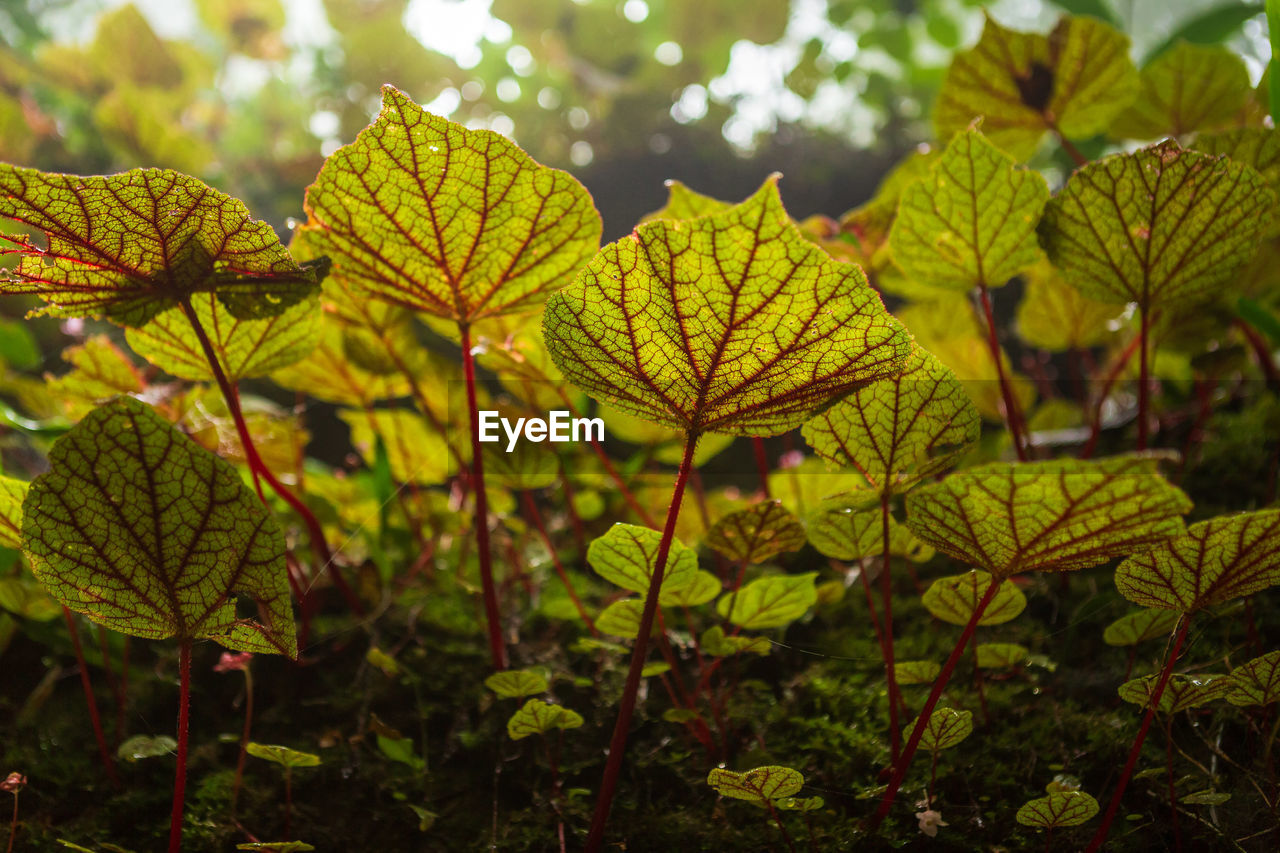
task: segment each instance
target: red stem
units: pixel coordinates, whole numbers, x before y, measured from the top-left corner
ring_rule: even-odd
[[[18,825],[19,808],[18,805],[18,792],[14,790],[13,795],[14,803],[11,824],[11,831],[7,847],[7,853],[13,853],[14,846]]]
[[[93,729],[103,764],[109,780],[114,787],[119,788],[121,783],[117,775],[110,752],[107,746],[91,682],[87,663],[84,655],[78,630],[70,609],[64,606],[63,613],[70,636],[80,672],[80,678]]]
[[[327,569],[332,581],[356,615],[363,616],[366,610],[342,577],[318,520],[305,503],[280,482],[265,464],[259,455],[243,416],[236,390],[226,375],[209,338],[188,298],[184,298],[180,304],[202,348],[235,424],[239,438],[251,471],[265,479],[275,493],[293,508],[302,519],[308,530],[310,541],[322,565]]]
[[[1137,450],[1141,451],[1147,448],[1149,437],[1149,429],[1148,416],[1150,403],[1149,398],[1149,336],[1150,312],[1143,306],[1140,311],[1141,319],[1139,338],[1139,356],[1138,421]]]
[[[751,438],[755,461],[760,479],[760,488],[763,495],[766,500],[770,498],[770,491],[768,482],[770,467],[763,439],[757,435]]]
[[[1008,378],[1005,372],[988,289],[985,284],[980,284],[978,289],[985,318],[988,335],[988,343],[997,372],[1006,423],[1019,461],[1027,461],[1028,457],[1023,434],[1020,415]]]
[[[191,664],[191,640],[183,640],[180,646],[180,699],[178,725],[177,759],[173,795],[168,853],[181,853],[182,830],[187,763],[189,726],[189,707]]]
[[[1123,794],[1139,757],[1142,746],[1162,696],[1186,637],[1191,618],[1190,613],[1183,617],[1175,635],[1172,648],[1167,658],[1158,682],[1149,700],[1147,710],[1130,750],[1118,784],[1099,827],[1085,853],[1096,853],[1102,846],[1105,841],[1112,822],[1119,808]]]
[[[580,617],[594,636],[599,636],[599,632],[572,585],[564,567],[545,527],[540,513],[530,491],[522,491],[521,496],[526,512],[542,539],[552,559],[555,570]]]
[[[986,591],[978,602],[960,637],[940,672],[922,709],[919,714],[906,744],[894,767],[893,773],[877,810],[868,823],[868,829],[874,831],[891,810],[928,722],[966,646],[973,634],[983,614],[1003,581],[993,577]]]
[[[598,853],[603,843],[604,834],[624,755],[631,721],[633,716],[642,670],[645,664],[648,643],[657,610],[659,593],[684,491],[688,481],[698,437],[697,433],[691,431],[687,436],[682,460],[675,483],[666,521],[655,560],[639,628],[609,749],[608,756],[585,848],[586,853]]]
[[[245,718],[243,726],[231,799],[231,812],[233,819],[235,818],[239,791],[242,786],[243,775],[247,753],[247,746],[250,741],[254,695],[252,677],[249,667],[251,664],[246,663],[244,671],[246,690],[246,697]]]
[[[1249,344],[1269,385],[1274,389],[1280,390],[1280,368],[1278,368],[1270,346],[1254,327],[1241,319],[1237,318],[1234,323],[1239,328]]]
[[[473,489],[475,497],[475,518],[474,522],[489,643],[494,669],[501,670],[507,669],[507,655],[502,631],[501,618],[491,562],[491,549],[489,536],[487,496],[484,479],[474,361],[471,344],[470,327],[467,322],[458,322],[468,403],[472,452]]]
[[[900,752],[901,737],[898,709],[902,699],[896,679],[892,608],[890,516],[890,499],[888,493],[881,493],[883,564],[880,583],[883,617],[883,628],[881,648],[885,667],[889,701],[889,717],[891,748],[891,760],[896,762]]]

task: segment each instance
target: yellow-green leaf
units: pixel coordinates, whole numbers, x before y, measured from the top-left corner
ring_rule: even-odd
[[[279,745],[270,745],[251,742],[245,748],[246,752],[251,755],[280,765],[289,768],[318,766],[322,763],[319,755],[303,752]]]
[[[548,688],[548,683],[543,671],[532,669],[521,670],[511,670],[495,673],[485,679],[485,686],[502,698],[520,698],[546,692]]]
[[[1172,611],[1157,609],[1143,609],[1123,616],[1108,625],[1104,631],[1103,638],[1104,642],[1113,646],[1129,646],[1160,637],[1168,636],[1176,625],[1180,614]]]
[[[1230,675],[1230,683],[1226,697],[1227,701],[1236,706],[1266,705],[1280,700],[1280,649],[1253,659],[1233,669]]]
[[[665,581],[659,595],[660,606],[694,607],[711,601],[722,592],[722,583],[715,575],[699,569],[690,582],[676,589],[669,589]]]
[[[0,608],[19,617],[38,622],[48,621],[62,614],[61,605],[50,597],[36,580],[25,572],[20,575],[0,579]]]
[[[941,665],[933,661],[921,660],[895,662],[895,674],[896,682],[900,685],[911,685],[932,684],[941,672]]]
[[[588,549],[587,558],[593,569],[609,582],[633,592],[646,593],[656,564],[661,537],[658,531],[630,524],[616,523],[603,535],[592,541]],[[693,582],[698,569],[696,552],[673,539],[667,556],[661,590],[675,591]]]
[[[1151,139],[1213,129],[1230,123],[1253,93],[1246,65],[1235,52],[1222,45],[1199,45],[1180,40],[1172,49],[1162,54],[1141,70],[1140,93],[1129,108],[1117,116],[1109,132],[1115,138]]]
[[[816,602],[815,572],[798,575],[768,575],[752,581],[735,592],[720,599],[717,605],[717,613],[733,624],[746,629],[764,629],[784,626],[804,615]]]
[[[764,562],[777,554],[802,548],[806,541],[805,529],[798,519],[778,501],[766,501],[721,517],[706,534],[706,544],[731,560],[752,563]]]
[[[4,476],[0,476],[0,547],[19,549],[22,545],[22,506],[27,494],[29,483]]]
[[[1011,669],[1020,665],[1028,658],[1029,651],[1026,647],[1015,643],[983,643],[976,646],[977,666],[984,669]]]
[[[1232,161],[1249,166],[1258,171],[1277,195],[1277,201],[1280,202],[1280,132],[1274,128],[1248,127],[1197,135],[1191,147],[1209,154],[1228,156]],[[1277,229],[1277,209],[1273,208],[1271,217],[1272,233]]]
[[[923,604],[933,617],[954,625],[967,625],[979,602],[985,595],[991,583],[998,582],[1000,586],[984,611],[977,624],[982,625],[1002,624],[1015,618],[1026,608],[1026,598],[1016,585],[1006,580],[994,581],[989,573],[981,571],[972,571],[967,574],[944,577],[933,582],[922,597]]]
[[[821,554],[840,560],[856,560],[884,554],[882,511],[878,501],[869,506],[855,501],[856,494],[830,497],[805,518],[810,542]],[[933,555],[934,549],[915,538],[909,530],[890,515],[888,523],[890,553],[917,562],[924,562]]]
[[[1031,800],[1020,807],[1016,815],[1017,822],[1021,824],[1047,830],[1084,824],[1099,812],[1099,805],[1095,798],[1088,794],[1080,791],[1055,792],[1043,797]]]
[[[375,458],[376,438],[380,437],[384,443],[393,478],[398,482],[431,485],[442,483],[449,476],[450,457],[447,445],[439,432],[427,424],[422,416],[411,410],[397,408],[366,411],[343,410],[338,414],[350,426],[353,444],[372,467]]]
[[[699,646],[704,653],[714,657],[728,657],[738,654],[768,655],[773,648],[767,637],[755,636],[727,635],[721,626],[715,625],[703,632],[699,639]]]
[[[762,803],[794,796],[804,787],[804,776],[792,768],[776,765],[767,765],[741,773],[714,767],[708,775],[707,782],[720,796]]]
[[[513,740],[519,740],[536,734],[541,735],[553,729],[564,730],[581,727],[584,722],[583,717],[575,711],[534,698],[529,700],[508,720],[507,729],[509,737]]]
[[[920,747],[932,752],[936,752],[956,746],[970,735],[973,729],[972,712],[959,710],[944,706],[934,710],[924,728],[919,743]],[[914,730],[915,720],[903,730],[909,734]]]
[[[116,396],[140,394],[144,388],[143,379],[126,354],[105,335],[96,335],[85,340],[83,344],[67,348],[61,357],[73,365],[73,370],[59,377],[47,379],[46,386],[53,397],[61,403],[69,418],[77,420],[98,404]]]
[[[677,180],[668,180],[666,184],[668,195],[666,204],[661,208],[642,217],[639,224],[643,224],[657,219],[687,220],[722,212],[732,206],[731,204],[697,192]]]
[[[634,598],[627,598],[612,602],[596,617],[595,624],[600,631],[610,635],[630,639],[638,638],[644,601]]]
[[[1100,346],[1116,333],[1124,308],[1113,302],[1094,300],[1069,284],[1046,260],[1024,271],[1026,286],[1017,310],[1016,321],[1019,336],[1026,344],[1057,352]]]
[[[1170,714],[1201,706],[1226,698],[1233,685],[1231,677],[1223,674],[1189,675],[1176,674],[1168,679],[1157,709],[1161,713]],[[1158,681],[1158,676],[1150,675],[1129,681],[1117,688],[1121,700],[1144,707],[1150,706],[1150,698]]]

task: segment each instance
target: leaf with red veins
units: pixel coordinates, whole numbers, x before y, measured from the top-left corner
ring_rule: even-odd
[[[26,496],[29,484],[21,480],[0,476],[0,547],[15,549],[22,548],[22,506]]]
[[[1266,705],[1280,700],[1280,649],[1253,659],[1233,669],[1230,675],[1231,682],[1226,697],[1228,702],[1236,706]]]
[[[837,398],[868,383],[900,373],[911,339],[886,310],[858,267],[833,260],[801,235],[782,206],[774,177],[748,200],[720,213],[688,221],[655,220],[602,249],[572,284],[548,300],[543,329],[551,355],[566,378],[596,399],[632,414],[691,433],[714,432],[742,435],[773,435],[795,427]]]
[[[971,571],[965,574],[943,577],[934,581],[922,596],[922,602],[931,615],[940,620],[954,625],[963,626],[967,624],[992,583],[999,583],[998,588],[977,622],[978,625],[993,625],[1006,623],[1017,617],[1026,607],[1026,597],[1014,583],[994,579],[989,573],[981,571]]]
[[[1125,455],[1097,461],[1066,459],[1027,463],[994,463],[963,470],[937,483],[918,488],[907,496],[908,525],[919,538],[945,553],[1003,579],[1027,571],[1062,571],[1082,569],[1158,544],[1185,532],[1181,516],[1192,508],[1188,497],[1158,474],[1156,456]]]
[[[24,548],[36,576],[60,603],[111,629],[146,638],[213,639],[236,651],[297,654],[287,576],[284,536],[266,508],[245,486],[231,464],[197,446],[148,406],[132,398],[120,398],[92,412],[55,443],[49,455],[50,470],[32,483],[24,505]]]
[[[1189,612],[1256,593],[1280,582],[1280,510],[1265,510],[1212,519],[1192,525],[1184,535],[1159,545],[1147,552],[1130,557],[1117,569],[1115,580],[1118,589],[1127,599],[1145,607]]]
[[[77,420],[100,403],[120,395],[139,395],[145,390],[146,384],[140,372],[127,355],[106,334],[87,338],[82,344],[65,349],[61,357],[73,366],[72,370],[58,377],[46,376],[46,386],[52,397],[60,403],[70,419]]]
[[[268,223],[252,219],[243,203],[191,177],[167,170],[137,169],[111,176],[81,176],[47,173],[0,163],[0,218],[13,219],[44,235],[45,249],[25,237],[0,237],[15,245],[21,260],[6,278],[0,278],[0,292],[37,295],[47,304],[42,313],[78,317],[101,315],[123,326],[138,327],[197,293],[212,293],[238,320],[276,316],[316,290],[318,265],[303,267],[293,260]]]
[[[740,773],[721,768],[714,768],[708,773],[707,784],[715,789],[721,796],[760,803],[791,797],[803,788],[804,778],[800,772],[788,767],[776,765],[767,765]]]
[[[779,553],[798,550],[807,542],[805,529],[798,519],[778,501],[766,501],[743,510],[736,511],[720,518],[707,533],[706,544],[731,560],[753,563],[763,562]]]
[[[351,143],[330,155],[306,196],[307,223],[294,236],[307,253],[331,257],[334,275],[343,282],[378,299],[464,323],[537,305],[552,291],[562,286],[598,248],[602,225],[587,190],[568,173],[542,166],[503,136],[488,130],[472,130],[427,112],[394,87],[383,86],[383,106],[378,118]]]
[[[810,542],[821,554],[840,560],[856,560],[882,555],[884,550],[882,510],[879,501],[872,497],[869,505],[866,494],[855,493],[829,497],[805,517]],[[926,562],[935,553],[933,548],[917,540],[907,528],[890,515],[888,521],[890,550],[892,555],[904,557],[915,563]]]
[[[1220,674],[1189,675],[1177,674],[1168,679],[1156,710],[1164,714],[1171,714],[1206,705],[1226,698],[1234,685],[1231,676]],[[1119,697],[1124,701],[1144,707],[1150,707],[1151,697],[1159,681],[1159,675],[1149,675],[1125,682],[1117,690]]]
[[[1088,794],[1080,791],[1055,791],[1046,796],[1026,802],[1018,811],[1016,817],[1017,822],[1024,825],[1049,830],[1056,828],[1075,826],[1088,821],[1099,811],[1099,805],[1095,798]]]
[[[801,433],[819,455],[840,466],[857,468],[877,492],[900,493],[952,466],[961,452],[978,439],[982,418],[952,371],[927,351],[915,346],[901,375],[879,381],[855,391],[805,424]]]

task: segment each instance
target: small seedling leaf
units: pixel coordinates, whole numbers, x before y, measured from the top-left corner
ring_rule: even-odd
[[[980,668],[987,669],[1006,670],[1021,666],[1028,658],[1029,650],[1020,644],[1012,643],[987,643],[976,645],[977,664]]]
[[[1080,791],[1050,793],[1044,797],[1034,799],[1024,804],[1017,812],[1016,821],[1021,824],[1047,830],[1083,824],[1095,816],[1099,810],[1099,805],[1095,798],[1088,794]]]
[[[530,699],[508,720],[507,731],[512,740],[518,740],[537,734],[543,734],[554,728],[563,729],[577,728],[583,725],[584,721],[581,715],[560,705],[551,704],[539,699]]]
[[[595,623],[599,630],[609,635],[631,639],[638,638],[644,602],[633,597],[616,601],[608,605],[597,617]]]
[[[117,749],[117,756],[122,760],[130,763],[149,758],[162,757],[175,754],[177,743],[175,739],[166,735],[135,735],[123,741]]]
[[[972,571],[965,574],[945,577],[935,580],[925,592],[922,600],[927,610],[936,618],[953,625],[966,625],[992,582],[1000,583],[1000,587],[992,598],[979,621],[978,625],[989,625],[1002,624],[1016,618],[1026,607],[1026,597],[1011,581],[995,581],[988,572]]]
[[[770,575],[753,580],[737,591],[721,598],[717,605],[717,612],[735,625],[748,629],[774,628],[784,626],[804,615],[816,602],[816,572],[797,575]]]
[[[919,744],[921,748],[935,752],[956,746],[969,736],[973,730],[972,713],[944,706],[936,708],[931,715],[922,733]],[[908,734],[914,729],[915,720],[904,729]]]
[[[1226,698],[1233,686],[1232,677],[1223,674],[1189,675],[1176,674],[1169,678],[1157,709],[1160,713],[1170,714],[1205,705]],[[1150,696],[1158,681],[1158,676],[1151,675],[1129,681],[1118,687],[1118,694],[1122,700],[1145,708],[1150,705]]]
[[[775,765],[767,765],[741,773],[719,768],[711,769],[706,782],[722,796],[761,803],[792,797],[801,790],[804,784],[804,776],[792,768]]]
[[[538,694],[545,693],[549,687],[547,679],[542,671],[530,669],[509,670],[493,674],[484,680],[485,686],[502,698],[521,698]]]
[[[246,752],[251,755],[289,768],[319,766],[321,762],[320,755],[294,750],[285,746],[261,744],[254,742],[249,742],[246,747]]]
[[[1230,677],[1230,683],[1226,697],[1228,702],[1236,706],[1266,705],[1280,700],[1280,649],[1253,659],[1232,670]]]
[[[895,674],[896,682],[900,685],[911,685],[932,684],[941,671],[941,665],[933,661],[919,660],[912,661],[900,661],[895,663]]]
[[[1178,800],[1179,804],[1198,805],[1207,805],[1212,806],[1221,805],[1229,801],[1232,796],[1230,793],[1220,792],[1215,792],[1206,790],[1182,796]]]
[[[1111,646],[1131,646],[1153,639],[1170,635],[1179,618],[1179,613],[1161,609],[1144,609],[1127,614],[1113,622],[1104,630],[1103,641]]]
[[[768,501],[729,514],[719,519],[706,534],[706,544],[731,560],[749,563],[761,563],[781,552],[797,550],[804,546],[806,539],[805,529],[798,519],[778,501]]]
[[[727,657],[739,654],[769,655],[772,645],[766,637],[754,636],[727,636],[722,627],[717,625],[705,630],[699,639],[699,645],[703,652],[714,657]]]
[[[643,594],[647,592],[652,574],[656,565],[662,535],[657,531],[631,524],[615,523],[604,535],[593,540],[588,548],[587,557],[593,569],[605,579],[624,589]],[[698,569],[696,552],[673,539],[667,556],[661,590],[673,592],[693,583]]]
[[[665,582],[659,596],[659,604],[665,607],[692,607],[707,603],[717,597],[722,590],[722,583],[714,574],[698,569],[690,583],[673,590],[668,588]]]

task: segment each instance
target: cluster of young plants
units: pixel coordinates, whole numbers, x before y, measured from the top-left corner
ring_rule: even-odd
[[[640,830],[658,751],[675,742],[686,786],[673,795],[695,825],[743,800],[765,811],[754,827],[792,850],[922,834],[980,845],[1042,830],[1045,849],[1194,845],[1191,849],[1265,849],[1276,842],[1279,796],[1272,759],[1280,666],[1268,589],[1280,580],[1280,406],[1279,110],[1227,49],[1177,43],[1138,70],[1123,34],[1093,17],[1064,17],[1049,34],[1016,32],[989,20],[977,44],[954,57],[934,111],[939,144],[909,156],[869,202],[837,219],[792,220],[773,175],[742,203],[721,202],[672,183],[668,205],[606,246],[589,192],[569,174],[540,165],[504,137],[437,118],[388,85],[377,120],[323,164],[288,247],[238,201],[184,174],[146,169],[89,178],[0,165],[0,214],[9,270],[0,287],[78,336],[58,377],[7,370],[5,418],[38,476],[0,478],[0,543],[6,550],[0,643],[64,619],[105,775],[117,789],[131,781],[113,759],[167,756],[167,743],[123,741],[139,654],[129,637],[176,644],[177,720],[168,850],[183,848],[188,756],[215,735],[191,725],[192,658],[207,639],[230,651],[216,668],[244,672],[244,723],[225,818],[254,849],[306,849],[293,769],[326,763],[309,748],[251,742],[256,656],[280,655],[315,668],[355,644],[361,668],[422,726],[415,739],[362,707],[341,738],[397,771],[397,795],[428,834],[450,800],[432,765],[493,736],[536,753],[499,756],[491,785],[462,793],[500,846],[497,791],[504,762],[539,766],[522,799],[542,804],[555,829],[525,846],[597,851]],[[1012,626],[1033,604],[1044,624],[1118,596],[1139,607],[1106,628],[1105,644],[1130,647],[1129,672],[1092,711],[1129,749],[1072,755],[1073,777],[1027,785],[1019,802],[956,802],[967,750],[998,731],[1020,685],[1070,682],[1088,673],[1055,666],[1053,637]],[[776,750],[762,708],[759,694],[821,696],[792,653],[798,636],[821,658],[855,660],[870,689],[870,757],[854,776],[831,778],[832,755]],[[407,652],[430,632],[487,642],[487,664],[471,668],[475,709],[444,736],[428,728],[423,703],[450,664]],[[481,411],[529,421],[555,411],[604,420],[606,440],[486,442]],[[1130,792],[1153,722],[1164,731],[1160,818],[1122,833],[1116,816],[1139,808]],[[247,754],[283,765],[283,802],[250,827],[236,814]],[[345,461],[307,437],[335,409],[357,455]],[[1204,482],[1223,457],[1246,469],[1249,488],[1223,495]],[[1018,716],[1052,729],[1038,686],[1017,695]],[[17,788],[41,786],[38,767],[12,767],[17,838]],[[104,726],[95,681],[108,683],[117,715]],[[151,829],[133,838],[65,840],[146,848]],[[1201,759],[1175,746],[1175,729],[1193,730]],[[1138,646],[1166,640],[1150,673]],[[873,640],[879,663],[841,653]],[[97,630],[97,649],[81,642],[85,619]]]

